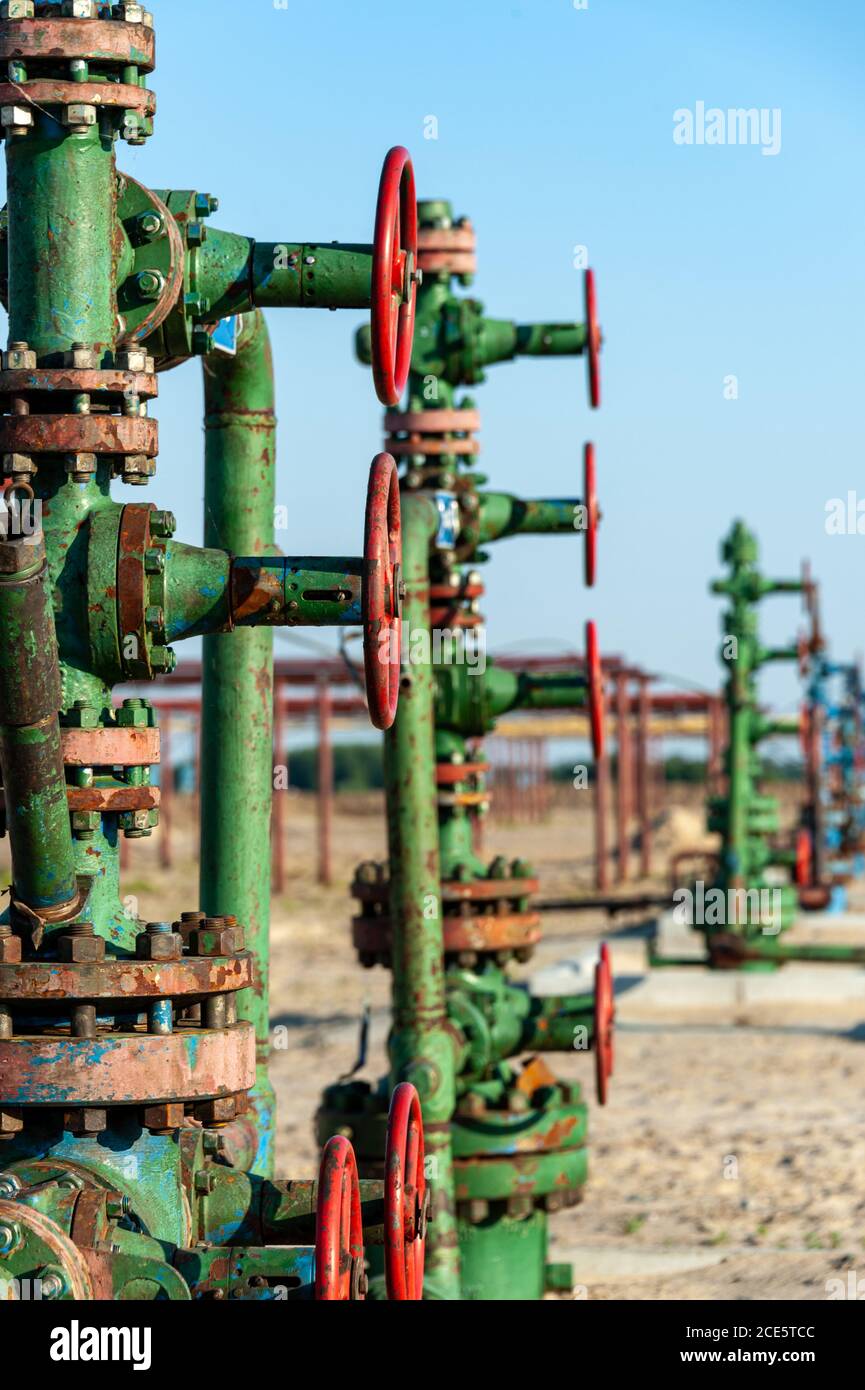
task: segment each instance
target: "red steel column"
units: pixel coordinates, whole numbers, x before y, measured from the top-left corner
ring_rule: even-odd
[[[594,798],[595,818],[595,834],[596,888],[600,891],[607,891],[609,886],[608,839],[607,835],[610,794],[610,767],[609,756],[606,746],[595,762],[595,794]]]
[[[326,678],[319,682],[318,691],[318,883],[328,887],[332,882],[333,761],[331,738],[331,696],[329,684]]]
[[[628,878],[629,857],[628,834],[630,814],[629,798],[630,788],[630,754],[628,720],[628,679],[624,672],[618,674],[616,681],[616,735],[617,757],[616,794],[617,862],[616,881],[621,884],[626,883]]]
[[[637,802],[640,827],[640,871],[643,878],[649,877],[651,873],[651,803],[649,771],[650,713],[649,681],[643,675],[639,679],[638,700],[637,772]]]

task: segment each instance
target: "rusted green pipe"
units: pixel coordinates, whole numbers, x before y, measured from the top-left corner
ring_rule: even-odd
[[[389,1046],[393,1082],[409,1080],[417,1087],[421,1100],[434,1211],[427,1244],[428,1279],[440,1298],[460,1298],[459,1261],[450,1124],[456,1104],[455,1043],[446,1019],[435,766],[432,664],[427,660],[414,660],[403,666],[397,717],[384,739],[390,866],[390,913],[397,928],[393,934],[393,1023]],[[429,629],[429,548],[440,522],[434,500],[402,490],[403,571],[405,586],[403,620],[412,630]]]
[[[203,639],[200,904],[208,915],[233,914],[246,928],[246,945],[256,959],[257,986],[239,996],[239,1016],[255,1024],[257,1047],[256,1083],[251,1095],[251,1113],[225,1133],[236,1162],[261,1177],[273,1175],[275,1099],[268,1073],[269,1004],[270,858],[263,850],[269,843],[272,787],[273,636],[269,628],[246,628]],[[204,361],[205,411],[205,545],[262,558],[274,549],[275,419],[272,353],[266,324],[260,310],[244,316],[234,357],[212,355]]]
[[[12,860],[15,903],[38,914],[76,901],[76,878],[58,717],[61,695],[57,648],[47,571],[45,541],[40,527],[31,535],[5,538],[0,543],[0,750]]]

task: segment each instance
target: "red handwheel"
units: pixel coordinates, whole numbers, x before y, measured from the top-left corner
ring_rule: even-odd
[[[385,1163],[385,1270],[388,1299],[399,1301],[418,1301],[422,1299],[428,1195],[424,1167],[424,1141],[420,1102],[415,1087],[404,1081],[394,1090],[389,1111]]]
[[[389,729],[394,722],[398,701],[400,672],[401,612],[401,527],[398,477],[396,463],[390,454],[380,453],[372,461],[367,496],[363,561],[362,612],[364,638],[364,655],[367,699],[371,721],[379,729]]]
[[[797,886],[807,886],[811,884],[813,879],[812,858],[812,840],[810,832],[807,828],[803,827],[798,830],[796,841],[794,880]]]
[[[603,756],[605,748],[605,692],[596,626],[591,620],[586,623],[585,634],[586,653],[585,657],[588,692],[588,702],[593,752],[596,760]]]
[[[595,968],[594,1024],[595,1031],[594,1042],[596,1083],[596,1093],[599,1104],[606,1105],[609,1081],[614,1071],[614,1028],[615,1012],[613,982],[607,943],[601,943],[599,959]]]
[[[365,1298],[365,1282],[362,1223],[359,1185],[354,1148],[345,1136],[333,1136],[325,1146],[320,1165],[316,1214],[315,1267],[315,1300],[340,1301],[355,1301]]]
[[[596,289],[593,269],[589,268],[584,271],[584,288],[585,324],[587,337],[586,348],[588,367],[589,394],[591,408],[599,408],[601,400],[600,369],[600,352],[602,340],[601,332],[597,319]]]
[[[583,504],[586,510],[586,524],[584,562],[584,575],[586,586],[591,587],[595,585],[597,561],[597,527],[600,515],[597,501],[595,447],[593,443],[587,443],[584,447],[584,477]]]
[[[392,407],[399,404],[407,383],[411,360],[418,279],[417,264],[417,208],[413,166],[408,151],[398,145],[390,150],[385,159],[379,187],[373,249],[371,288],[371,359],[376,393],[381,403]]]

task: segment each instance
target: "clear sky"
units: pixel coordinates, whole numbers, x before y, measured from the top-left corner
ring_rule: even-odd
[[[839,658],[865,647],[860,615],[865,536],[825,534],[825,502],[865,486],[862,470],[863,199],[865,8],[859,0],[591,0],[583,10],[571,0],[305,0],[152,0],[158,48],[156,135],[143,150],[120,147],[120,165],[155,187],[193,187],[220,195],[215,224],[264,239],[370,240],[379,165],[388,146],[404,142],[413,153],[420,195],[448,197],[477,227],[480,270],[473,291],[494,315],[522,320],[580,318],[581,288],[572,248],[585,243],[596,271],[605,338],[603,407],[588,411],[582,361],[525,361],[494,367],[476,394],[483,416],[483,463],[495,486],[538,496],[578,492],[582,441],[596,439],[604,514],[598,586],[584,590],[578,539],[515,540],[498,545],[487,573],[490,648],[573,649],[587,615],[597,618],[603,647],[657,670],[716,685],[720,604],[706,593],[722,534],[739,513],[757,529],[770,573],[793,576],[807,553],[823,586],[826,627]],[[279,502],[289,507],[290,529],[278,538],[287,553],[359,553],[367,466],[381,439],[381,415],[368,374],[352,360],[357,314],[290,310],[270,313],[278,363]],[[183,539],[201,537],[202,456],[200,367],[193,362],[161,379],[161,466],[147,495],[178,512]],[[674,144],[674,111],[714,106],[780,109],[781,149]],[[767,640],[784,641],[796,627],[799,603],[787,597],[765,604]],[[792,674],[772,673],[764,689],[786,707],[796,698]],[[725,377],[738,378],[738,400],[724,399]],[[423,138],[429,115],[438,117],[438,140]]]

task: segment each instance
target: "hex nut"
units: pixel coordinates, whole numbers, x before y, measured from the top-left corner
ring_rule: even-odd
[[[96,0],[64,0],[62,11],[64,17],[90,19],[98,17],[98,9]]]
[[[147,704],[141,705],[125,704],[116,711],[116,719],[119,727],[128,728],[147,728],[151,726],[152,709]]]
[[[182,1102],[171,1102],[145,1108],[143,1114],[143,1127],[151,1131],[167,1131],[181,1128],[184,1120],[184,1107]]]
[[[37,356],[34,351],[30,351],[26,343],[12,343],[3,357],[3,365],[6,370],[34,370],[37,365]]]
[[[119,469],[119,474],[124,482],[141,485],[146,483],[149,478],[155,475],[156,469],[156,460],[145,455],[129,455],[122,458]]]
[[[102,962],[105,958],[105,940],[97,936],[82,936],[64,935],[59,937],[57,944],[59,959],[64,962],[83,963]]]
[[[0,964],[16,964],[22,962],[22,942],[20,937],[13,935],[0,936]]]
[[[76,345],[71,351],[65,354],[65,365],[82,370],[97,370],[100,364],[99,356],[95,349]]]
[[[116,4],[112,8],[112,18],[123,21],[129,23],[145,23],[145,9],[140,3],[132,3],[128,2]]]
[[[19,477],[29,477],[35,475],[38,470],[31,456],[22,454],[3,454],[2,460],[3,473],[8,476]]]
[[[241,926],[223,926],[209,927],[205,925],[190,932],[189,945],[191,954],[206,957],[218,957],[234,955],[244,949],[244,932]]]
[[[79,480],[85,480],[93,476],[97,470],[97,456],[93,453],[81,453],[66,456],[64,466],[66,473]]]
[[[81,1107],[64,1112],[64,1129],[78,1136],[83,1136],[102,1133],[108,1128],[107,1110],[93,1107]]]
[[[8,0],[0,6],[0,19],[26,19],[35,17],[35,7],[34,0]]]
[[[77,702],[67,712],[63,719],[64,727],[84,729],[95,729],[100,727],[100,712],[96,707],[87,705],[83,702]]]
[[[73,832],[84,833],[94,833],[99,830],[101,823],[101,814],[97,811],[73,811],[71,819]]]
[[[82,103],[73,103],[64,108],[63,117],[64,124],[74,130],[85,130],[97,123],[97,111],[94,105]]]
[[[183,937],[178,933],[150,933],[145,931],[136,936],[136,955],[138,959],[158,961],[173,961],[181,959],[183,952]]]
[[[19,1110],[0,1109],[0,1136],[10,1136],[21,1132],[24,1127],[23,1113]]]
[[[248,1099],[245,1093],[237,1095],[232,1095],[214,1098],[197,1103],[194,1107],[194,1118],[206,1126],[217,1125],[229,1123],[246,1111],[248,1104]]]
[[[147,369],[147,354],[143,348],[131,348],[115,354],[115,364],[118,370],[123,370],[135,373],[145,373]]]

